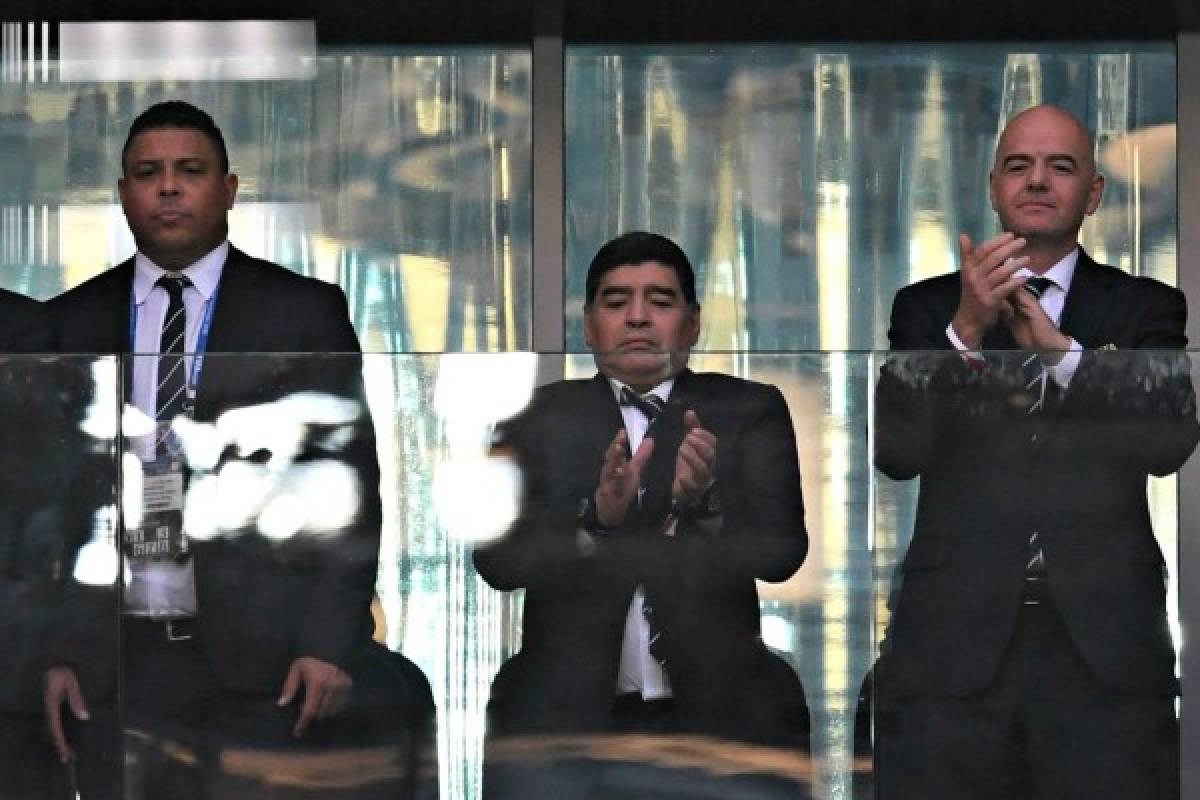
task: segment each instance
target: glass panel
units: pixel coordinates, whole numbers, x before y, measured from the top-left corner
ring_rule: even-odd
[[[42,705],[43,679],[46,666],[86,663],[95,668],[88,676],[116,675],[118,650],[112,611],[120,565],[116,544],[119,461],[116,448],[120,417],[118,360],[108,357],[2,355],[0,359],[0,442],[5,456],[0,464],[0,795],[7,797],[63,798],[71,789],[71,777],[55,753]],[[14,346],[18,308],[5,305],[6,346]],[[100,698],[103,681],[83,683],[87,698]],[[67,713],[63,719],[72,737],[81,726]]]
[[[179,420],[160,445],[152,421],[132,409],[118,416],[119,376],[146,358],[0,358],[2,437],[13,456],[0,481],[10,546],[3,548],[5,696],[4,780],[33,780],[47,799],[69,781],[124,780],[126,788],[202,783],[217,795],[478,797],[515,785],[519,796],[627,791],[641,796],[862,798],[872,791],[872,735],[882,743],[885,780],[892,709],[859,696],[884,633],[894,681],[911,680],[914,650],[924,679],[944,689],[963,679],[953,658],[1007,625],[966,621],[942,648],[921,639],[947,629],[943,617],[988,612],[990,591],[1006,574],[1014,608],[1024,585],[1025,521],[1039,517],[1052,606],[1074,634],[1079,614],[1092,616],[1077,639],[1084,658],[1108,681],[1170,682],[1179,632],[1174,572],[1177,529],[1174,473],[1198,438],[1190,364],[1179,352],[1088,351],[1065,392],[1027,390],[1018,353],[987,353],[975,370],[954,353],[695,355],[651,437],[667,458],[648,462],[638,516],[608,532],[591,528],[578,500],[594,495],[610,433],[624,423],[613,389],[592,377],[591,355],[208,355],[193,420]],[[691,410],[717,437],[718,504],[710,517],[691,509],[659,529],[656,483]],[[620,649],[637,585],[671,643],[666,668],[671,704],[618,701]],[[291,661],[302,652],[328,655],[354,677],[356,691],[340,720],[315,720],[298,741],[291,737],[304,698],[276,707]],[[77,767],[64,773],[39,729],[38,672],[48,656],[76,668],[92,720],[66,723]],[[146,667],[200,647],[207,672],[186,686],[219,685],[221,693],[172,692],[174,707],[144,714],[157,680]],[[175,530],[143,463],[179,456],[188,553],[169,559]],[[180,597],[171,578],[190,562],[197,621],[168,624],[132,614]],[[112,703],[117,651],[117,620],[125,646],[120,704]],[[955,586],[948,603],[929,600],[940,574]],[[802,496],[807,552],[799,569],[797,507]],[[1094,648],[1107,626],[1120,627],[1120,646]],[[118,471],[125,498],[124,517],[115,516]],[[712,716],[732,692],[738,712]],[[117,724],[119,710],[127,735],[95,736]],[[1032,416],[1022,403],[1040,397],[1046,405]],[[981,551],[960,570],[938,568]],[[118,558],[118,532],[134,556]],[[534,391],[560,374],[571,382]],[[118,430],[129,452],[116,458]]]
[[[1120,785],[1122,795],[1163,792],[1178,776],[1176,653],[1182,641],[1178,615],[1176,471],[1190,458],[1199,437],[1190,357],[1177,350],[1119,350],[1113,346],[1081,354],[1064,387],[1059,372],[1044,372],[1039,358],[1022,351],[991,351],[967,358],[947,351],[880,355],[872,434],[876,468],[874,546],[879,585],[875,622],[882,649],[874,676],[877,788],[890,795],[933,791],[930,777],[954,774],[945,764],[992,765],[989,779],[1026,778],[1043,787],[1058,776],[1076,791],[1096,795]],[[1021,735],[978,722],[993,715],[1018,715]],[[1001,743],[982,759],[975,736],[998,736]],[[1107,330],[1119,330],[1126,313],[1113,307]],[[1081,769],[1083,762],[1108,764],[1104,770]],[[966,720],[986,706],[988,714]]]
[[[111,60],[96,62],[53,58],[0,84],[0,145],[6,156],[0,167],[0,285],[44,300],[131,256],[135,248],[116,195],[121,148],[133,117],[157,100],[189,100],[212,114],[227,140],[232,170],[241,177],[238,201],[230,215],[230,239],[242,251],[343,286],[363,348],[378,351],[504,351],[530,346],[530,60],[528,52],[464,47],[429,51],[410,48],[314,49],[301,58],[287,42],[258,48],[260,79],[238,75],[256,65],[198,56],[163,62],[161,42],[145,41],[154,59],[137,50],[138,23],[75,23],[74,28],[103,26]],[[216,23],[174,22],[169,32],[176,44],[196,45]],[[218,80],[194,80],[197,73],[228,76]],[[132,51],[121,56],[110,49],[119,44]],[[130,62],[141,79],[129,80]]]
[[[847,43],[830,46],[578,46],[567,51],[566,124],[567,347],[582,350],[580,318],[586,268],[597,247],[618,233],[637,228],[659,232],[675,240],[694,261],[707,324],[699,345],[707,350],[864,350],[886,346],[887,313],[895,290],[916,280],[955,269],[960,231],[982,241],[997,230],[988,197],[987,177],[997,136],[1008,116],[1034,103],[1051,102],[1075,112],[1096,135],[1098,160],[1108,177],[1105,202],[1084,227],[1081,241],[1096,260],[1173,283],[1175,276],[1175,57],[1170,43],[1114,43],[1071,44],[880,45]]]

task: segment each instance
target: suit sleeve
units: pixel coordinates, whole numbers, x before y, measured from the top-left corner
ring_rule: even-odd
[[[889,331],[889,340],[892,352],[881,369],[875,395],[874,434],[874,463],[883,473],[896,480],[910,479],[921,473],[931,457],[936,416],[932,396],[940,389],[947,392],[976,386],[980,380],[954,351],[944,332],[947,324],[926,301],[927,295],[914,286],[899,290],[894,300]]]
[[[1176,289],[1141,280],[1129,289],[1141,293],[1128,299],[1141,309],[1129,349],[1085,352],[1070,385],[1061,398],[1059,413],[1062,424],[1074,426],[1090,449],[1147,473],[1162,476],[1180,469],[1200,439],[1190,361],[1185,352],[1186,298]]]
[[[686,517],[680,521],[678,535],[659,540],[666,552],[665,571],[676,571],[695,556],[707,562],[707,567],[696,564],[692,570],[694,575],[715,572],[751,577],[770,582],[785,581],[798,570],[807,555],[808,543],[794,430],[784,396],[775,386],[757,387],[751,399],[728,413],[740,420],[738,434],[727,442],[718,435],[717,484],[724,510],[719,531],[708,535]],[[690,553],[670,553],[671,548],[694,551]]]
[[[322,308],[314,310],[314,319],[326,321],[321,330],[310,330],[310,353],[339,355],[329,357],[309,356],[302,389],[321,391],[358,401],[362,411],[352,428],[350,440],[335,448],[318,443],[302,459],[332,458],[351,467],[359,488],[359,509],[351,525],[323,544],[317,557],[304,562],[312,584],[307,616],[299,623],[297,652],[344,666],[354,648],[362,642],[376,580],[382,516],[375,434],[366,400],[359,343],[350,319],[345,296],[340,290],[331,287],[321,294]]]
[[[522,475],[522,497],[517,518],[502,537],[477,547],[473,553],[473,562],[481,577],[496,590],[511,590],[566,580],[576,570],[587,569],[598,560],[607,561],[612,558],[612,541],[620,533],[592,534],[578,530],[579,497],[551,490],[554,482],[547,476],[542,444],[554,437],[546,428],[555,417],[554,409],[546,407],[541,393],[536,393],[530,406],[519,415],[500,424],[493,439],[493,455],[511,458]]]

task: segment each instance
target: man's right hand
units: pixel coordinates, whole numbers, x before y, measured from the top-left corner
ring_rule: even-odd
[[[74,758],[74,753],[67,741],[63,728],[61,707],[65,702],[76,719],[87,722],[90,718],[75,671],[71,667],[57,666],[51,668],[46,672],[44,680],[44,706],[49,729],[55,748],[62,763],[67,763]]]
[[[978,349],[986,331],[994,325],[1001,316],[1013,312],[1008,299],[1026,280],[1015,274],[1029,263],[1028,257],[1015,255],[1025,246],[1026,241],[1007,232],[986,241],[976,248],[967,234],[960,234],[959,240],[961,260],[961,290],[959,304],[951,324],[955,333],[965,346],[973,350]]]
[[[615,436],[606,451],[594,497],[597,519],[604,527],[615,527],[621,524],[632,501],[636,498],[640,483],[640,473],[653,452],[654,442],[653,437],[644,437],[632,459],[627,456],[628,438],[626,431],[622,428]]]

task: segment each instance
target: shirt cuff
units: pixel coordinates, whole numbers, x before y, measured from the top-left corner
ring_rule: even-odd
[[[967,347],[961,340],[955,332],[952,323],[947,325],[945,332],[947,337],[951,343],[963,358],[966,361],[970,364],[978,366],[986,362],[981,352]]]
[[[1062,390],[1067,388],[1080,363],[1082,354],[1082,347],[1073,337],[1070,341],[1070,347],[1058,364],[1048,367],[1049,375]]]

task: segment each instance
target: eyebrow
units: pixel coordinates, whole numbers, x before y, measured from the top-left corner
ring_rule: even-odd
[[[1024,153],[1016,153],[1005,156],[1001,163],[1006,166],[1014,162],[1027,162],[1035,160],[1032,155]],[[1048,156],[1046,160],[1053,161],[1066,161],[1073,165],[1078,165],[1078,161],[1073,155],[1066,153],[1053,153]]]
[[[635,290],[633,287],[621,285],[609,286],[600,290],[600,296],[605,297],[616,295],[622,295],[633,294]],[[657,285],[651,285],[642,287],[645,292],[651,294],[660,294],[675,297],[680,293],[671,286]]]

